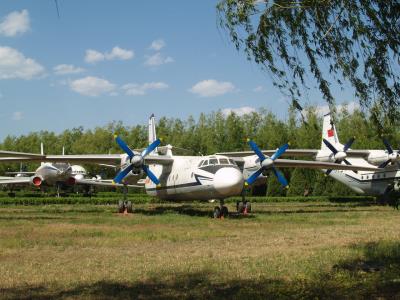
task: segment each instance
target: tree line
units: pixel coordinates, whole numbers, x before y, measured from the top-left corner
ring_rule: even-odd
[[[163,117],[159,119],[156,126],[157,130],[157,135],[163,139],[163,143],[175,146],[174,153],[184,155],[205,155],[219,152],[251,150],[246,141],[250,137],[263,149],[274,149],[290,141],[290,148],[319,149],[321,144],[322,116],[315,107],[309,107],[300,114],[294,108],[290,108],[285,120],[280,119],[273,113],[265,109],[243,115],[238,115],[234,113],[227,115],[219,111],[207,114],[203,113],[196,119],[191,116],[185,120]],[[49,131],[32,132],[26,135],[16,136],[9,135],[0,144],[0,150],[40,153],[40,143],[43,142],[46,154],[61,154],[64,146],[65,154],[97,154],[122,153],[112,137],[115,133],[119,135],[133,148],[141,148],[148,145],[148,134],[147,125],[126,125],[121,122],[112,122],[104,126],[88,130],[81,127],[65,130],[59,134]],[[357,110],[350,113],[345,105],[340,111],[335,114],[335,122],[340,140],[343,144],[353,136],[357,139],[351,148],[356,149],[385,149],[382,140],[382,133],[391,142],[393,147],[397,149],[400,138],[399,125],[387,126],[382,132],[381,122],[377,122],[373,114]],[[266,184],[253,189],[253,194],[274,196],[289,195],[293,196],[304,195],[352,195],[353,193],[343,185],[326,176],[320,171],[300,169],[283,169],[282,171],[290,183],[289,189],[282,189],[273,175],[269,177]],[[115,171],[92,165],[86,165],[90,173],[111,177],[115,176]],[[0,164],[0,175],[8,170],[19,171],[20,164]],[[25,166],[31,171],[38,167],[38,163],[30,163]]]

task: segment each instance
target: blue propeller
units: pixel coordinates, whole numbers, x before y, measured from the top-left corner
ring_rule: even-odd
[[[347,165],[351,165],[351,163],[346,159],[347,155],[347,152],[354,142],[355,141],[355,137],[353,137],[349,139],[349,140],[344,146],[342,151],[338,151],[328,140],[324,139],[323,138],[323,142],[327,147],[333,154],[335,160],[334,162],[335,164],[339,164],[343,161]],[[328,169],[325,174],[328,175],[332,172],[332,169]],[[357,173],[357,171],[354,172]]]
[[[255,172],[246,180],[245,185],[249,185],[253,184],[261,173],[265,170],[269,170],[271,169],[278,180],[284,187],[288,187],[288,183],[286,179],[274,166],[274,161],[280,157],[289,148],[289,144],[285,144],[278,149],[271,157],[265,156],[254,141],[248,139],[248,142],[251,148],[255,153],[258,157],[260,161],[260,168]]]
[[[154,184],[158,185],[161,183],[156,176],[150,171],[149,167],[144,164],[144,158],[149,154],[156,148],[158,147],[161,142],[159,138],[153,142],[147,148],[143,150],[141,154],[136,153],[132,151],[129,147],[119,136],[115,135],[115,139],[120,148],[125,151],[129,158],[130,164],[119,172],[116,176],[113,181],[116,183],[120,183],[134,168],[141,168]]]
[[[388,159],[384,162],[379,165],[379,168],[385,168],[389,163],[393,165],[394,164],[396,163],[400,156],[399,152],[400,150],[399,150],[396,152],[394,152],[392,147],[386,138],[383,138],[383,142],[387,150],[388,154]]]

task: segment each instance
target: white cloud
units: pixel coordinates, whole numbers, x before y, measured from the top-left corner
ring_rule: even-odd
[[[133,58],[134,56],[134,52],[131,50],[123,49],[117,46],[115,47],[113,47],[112,51],[109,53],[105,53],[105,58],[108,60],[113,60],[117,59],[122,60],[128,60]]]
[[[151,44],[149,48],[149,49],[153,50],[158,51],[165,47],[166,45],[165,41],[162,39],[156,39],[158,40],[154,40]]]
[[[55,66],[53,69],[55,74],[59,75],[72,74],[76,74],[81,73],[85,71],[85,69],[78,67],[73,66],[75,65],[62,64]]]
[[[224,116],[228,116],[232,113],[234,113],[239,116],[244,116],[242,115],[250,114],[257,111],[256,110],[256,109],[252,107],[246,106],[242,107],[236,108],[226,108],[221,111]]]
[[[17,111],[15,112],[14,112],[12,116],[12,120],[17,121],[19,121],[23,119],[23,113],[21,111]]]
[[[253,92],[262,92],[264,90],[263,86],[259,85],[261,86],[257,86],[257,87],[253,89]]]
[[[351,114],[352,113],[356,110],[360,109],[360,105],[357,103],[353,101],[350,102],[346,104],[342,104],[336,105],[336,108],[338,112],[339,112],[346,107],[347,111]],[[327,105],[320,105],[322,106],[317,106],[315,112],[319,115],[324,115],[330,112],[329,106]]]
[[[210,80],[204,80],[197,83],[189,90],[190,92],[198,95],[202,97],[212,97],[225,94],[234,91],[235,89],[234,85],[230,82],[220,82],[213,79],[208,79]]]
[[[17,50],[9,47],[0,47],[0,79],[11,79],[16,78],[28,80],[33,78],[37,76],[43,75],[44,71],[44,67],[31,58],[27,58],[21,53]]]
[[[105,59],[105,55],[100,52],[99,52],[95,50],[89,49],[87,50],[86,51],[85,58],[85,62],[90,63],[94,63],[99,61],[103,61]]]
[[[125,90],[125,94],[128,95],[136,96],[140,95],[144,95],[150,90],[158,90],[165,89],[169,87],[166,83],[160,82],[149,82],[151,83],[138,84],[130,83],[123,86],[122,87],[123,90]]]
[[[74,91],[80,94],[88,96],[97,96],[108,93],[113,92],[116,88],[115,84],[112,83],[107,80],[90,76],[88,76],[83,78],[75,80],[70,82],[70,88]]]
[[[110,51],[112,52],[108,52],[102,53],[96,50],[91,49],[87,49],[86,52],[85,57],[85,61],[88,63],[95,63],[100,61],[109,60],[128,60],[133,58],[134,56],[134,51],[121,48],[117,46],[116,46]]]
[[[155,67],[153,66],[158,66],[163,64],[175,62],[173,61],[175,60],[171,57],[165,57],[160,53],[158,52],[153,55],[149,56],[146,56],[146,58],[145,65]]]
[[[0,35],[5,35],[3,36],[11,37],[27,32],[30,28],[30,22],[29,15],[28,11],[25,9],[20,12],[18,11],[14,11],[7,15],[0,24]]]

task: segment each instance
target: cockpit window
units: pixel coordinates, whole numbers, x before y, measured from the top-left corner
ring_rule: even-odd
[[[229,162],[234,165],[237,164],[231,159],[229,159]]]
[[[220,164],[225,164],[223,165],[228,164],[229,164],[229,163],[228,159],[224,158],[220,158],[219,160]]]
[[[201,165],[203,166],[207,166],[208,164],[208,160],[204,160],[203,164]]]
[[[209,164],[212,165],[217,165],[218,164],[218,160],[216,158],[212,158],[209,160]]]
[[[200,163],[198,165],[199,168],[204,162],[204,160],[200,161]]]

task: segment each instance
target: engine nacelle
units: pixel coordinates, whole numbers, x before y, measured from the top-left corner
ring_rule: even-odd
[[[75,185],[76,181],[76,179],[74,177],[70,177],[66,180],[66,184],[71,186],[74,185]]]
[[[34,176],[36,177],[33,177],[31,181],[34,186],[39,187],[42,185],[43,181],[43,177],[39,176]]]
[[[395,192],[399,192],[400,190],[400,182],[399,181],[395,181],[393,185],[393,189]]]

